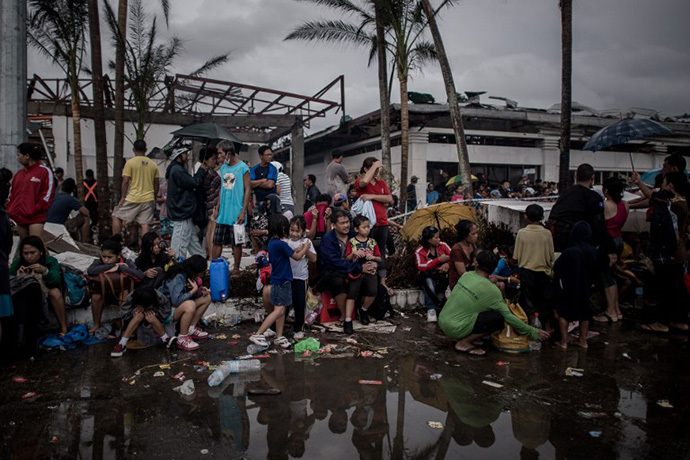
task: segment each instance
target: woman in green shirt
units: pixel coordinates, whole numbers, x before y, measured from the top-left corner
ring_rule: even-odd
[[[458,340],[455,346],[457,351],[475,355],[485,355],[485,351],[474,346],[473,341],[492,333],[503,329],[505,321],[509,324],[520,334],[535,340],[545,340],[550,336],[547,332],[528,325],[512,314],[508,308],[500,290],[489,280],[489,276],[496,268],[499,258],[492,251],[482,251],[476,257],[476,271],[465,273],[458,282],[447,301],[438,319],[439,325],[447,337]]]
[[[41,287],[42,292],[46,296],[54,311],[60,326],[62,336],[67,332],[65,305],[61,290],[61,274],[58,262],[54,257],[49,256],[41,239],[36,236],[28,236],[21,241],[18,250],[18,256],[11,265],[10,270],[10,276],[31,276],[37,279]]]

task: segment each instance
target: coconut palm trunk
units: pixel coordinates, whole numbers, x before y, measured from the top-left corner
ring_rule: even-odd
[[[100,242],[110,233],[110,196],[108,170],[107,141],[104,114],[102,57],[98,0],[89,0],[89,25],[91,52],[93,93],[95,146],[96,154],[96,165],[98,181],[98,204],[100,237]],[[77,176],[77,183],[79,184],[83,176]],[[84,189],[81,185],[78,189],[83,193]]]
[[[559,189],[562,193],[570,184],[570,149],[571,125],[572,73],[572,0],[560,0],[562,35],[562,84],[561,107],[561,134],[559,147],[560,151],[559,160]]]
[[[400,87],[401,107],[401,121],[400,125],[401,135],[401,148],[400,199],[399,201],[401,208],[406,205],[407,199],[407,188],[406,190],[408,171],[409,141],[409,114],[408,91],[408,75],[406,71],[407,67],[398,66],[398,75]]]
[[[114,185],[113,187],[115,192],[114,201],[117,202],[121,188],[122,178],[122,171],[124,167],[124,110],[125,76],[125,35],[127,27],[128,0],[119,0],[117,20],[119,32],[119,38],[116,43],[115,66],[115,90],[114,113],[114,155],[113,159]]]
[[[73,137],[74,155],[75,175],[77,179],[81,180],[84,176],[82,150],[81,127],[80,97],[79,92],[79,84],[75,77],[74,79],[70,79],[71,100],[71,104],[73,127]],[[83,187],[78,187],[78,197],[80,201],[83,201],[84,195]]]
[[[382,162],[385,170],[392,174],[391,153],[390,108],[390,95],[388,89],[388,78],[386,52],[384,16],[382,9],[381,0],[374,0],[375,15],[376,21],[376,41],[379,88],[381,115],[381,142]]]
[[[456,147],[458,158],[458,171],[464,188],[463,195],[470,198],[472,195],[470,188],[471,180],[471,175],[468,150],[462,118],[458,102],[457,94],[452,73],[441,35],[436,20],[436,16],[430,4],[429,0],[421,0],[423,8],[428,20],[428,25],[433,38],[438,60],[441,68],[448,100],[450,116],[456,140]]]

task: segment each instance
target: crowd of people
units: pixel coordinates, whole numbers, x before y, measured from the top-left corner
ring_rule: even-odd
[[[353,334],[355,317],[365,326],[391,312],[381,311],[377,297],[394,294],[387,282],[386,258],[392,253],[391,235],[399,226],[388,219],[397,202],[382,175],[382,163],[373,156],[365,159],[354,181],[342,164],[342,154],[335,152],[326,170],[326,194],[318,189],[314,175],[305,177],[305,214],[295,215],[292,181],[267,145],[258,149],[258,162],[252,167],[239,159],[232,141],[201,148],[193,174],[188,173],[190,147],[175,147],[162,181],[156,163],[147,157],[145,141],[134,142],[134,156],[125,163],[120,199],[112,214],[113,236],[100,243],[101,254],[86,272],[93,315],[91,335],[100,331],[104,306],[117,304],[122,312],[123,332],[110,356],[121,357],[134,333],[152,335],[159,343],[189,351],[199,349],[199,342],[209,336],[199,324],[212,299],[204,280],[209,260],[220,257],[225,246],[232,251],[232,275],[239,274],[243,246],[252,246],[259,270],[257,285],[268,315],[249,340],[258,346],[291,347],[284,328],[289,309],[294,310],[293,335],[300,339],[304,325],[306,300],[309,293],[324,294],[337,305],[344,334]],[[442,241],[440,228],[424,227],[415,256],[418,274],[416,282],[423,291],[428,322],[437,323],[459,351],[482,356],[477,340],[508,325],[534,341],[554,337],[555,346],[567,349],[569,329],[579,323],[579,346],[586,349],[589,321],[614,322],[621,320],[620,297],[644,280],[626,265],[625,251],[640,253],[640,243],[625,242],[622,230],[631,207],[647,207],[651,229],[647,253],[652,262],[661,303],[647,311],[643,330],[665,334],[670,327],[687,332],[687,219],[685,159],[673,155],[666,159],[656,190],[646,186],[636,172],[632,175],[642,194],[639,200],[629,205],[622,198],[626,183],[613,177],[603,183],[604,198],[592,190],[595,172],[589,164],[577,168],[575,185],[560,194],[545,224],[543,207],[535,203],[525,209],[526,226],[518,232],[513,246],[500,248],[479,248],[479,224],[463,219],[455,226],[457,241],[452,247]],[[50,305],[59,325],[59,340],[72,341],[66,322],[66,275],[56,259],[50,256],[41,238],[44,222],[62,223],[84,241],[97,214],[97,183],[91,170],[85,175],[83,204],[73,197],[77,183],[42,164],[40,152],[30,144],[21,144],[16,155],[22,167],[13,177],[8,170],[0,171],[0,202],[7,203],[0,214],[0,263],[8,272],[0,275],[0,316],[16,315],[23,325],[36,320],[36,314],[13,305]],[[484,183],[476,183],[476,198],[533,196],[556,193],[553,183],[532,184],[524,177],[514,191],[508,181],[492,191]],[[123,256],[122,231],[134,222],[141,227],[140,252],[133,261]],[[451,188],[444,177],[440,186],[428,185],[427,205],[446,198]],[[518,291],[530,325],[513,315],[505,301]],[[607,310],[594,317],[590,300],[592,288],[604,291]],[[10,261],[12,242],[11,219],[21,240],[14,261]],[[157,218],[170,224],[171,236],[155,229]],[[415,204],[413,176],[407,204]],[[26,343],[33,338],[24,331],[18,341]],[[545,329],[534,327],[535,318],[540,317]],[[465,198],[453,192],[452,202]]]

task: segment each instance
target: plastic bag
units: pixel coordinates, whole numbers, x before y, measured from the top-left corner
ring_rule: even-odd
[[[299,342],[295,344],[294,349],[295,353],[301,354],[307,351],[313,352],[317,352],[320,348],[320,342],[316,339],[310,337]]]
[[[243,224],[235,224],[233,225],[234,237],[234,241],[235,245],[238,245],[245,244],[246,240],[245,227]]]
[[[375,226],[376,222],[376,215],[374,209],[373,204],[370,200],[366,201],[362,200],[358,198],[352,207],[351,211],[353,215],[363,215],[369,220],[371,229]]]

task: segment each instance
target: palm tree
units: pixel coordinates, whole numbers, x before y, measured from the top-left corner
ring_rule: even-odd
[[[106,17],[114,46],[124,35],[125,53],[125,82],[130,91],[129,102],[134,108],[135,118],[130,121],[134,124],[135,134],[138,139],[144,139],[151,122],[150,113],[158,109],[162,109],[166,102],[154,96],[160,91],[160,84],[168,73],[174,61],[183,51],[182,40],[175,36],[167,43],[163,44],[158,40],[157,18],[146,13],[141,0],[132,0],[129,4],[129,14],[132,20],[128,27],[129,34],[121,34],[116,17],[110,5],[106,3]],[[200,67],[189,74],[193,76],[199,76],[227,62],[229,54],[225,53],[209,59]],[[117,64],[113,61],[109,61],[109,68],[114,69]]]
[[[471,176],[468,151],[462,118],[458,104],[458,99],[451,70],[450,65],[436,20],[436,14],[433,10],[429,0],[422,0],[422,4],[426,16],[428,20],[431,33],[444,80],[449,107],[450,116],[453,127],[456,140],[456,146],[458,157],[459,174],[463,185],[465,189],[464,196],[472,196],[471,190],[468,191],[471,181]],[[443,3],[451,3],[448,0]]]
[[[73,124],[75,176],[79,179],[83,178],[83,169],[79,77],[83,69],[82,65],[86,47],[86,32],[88,28],[88,0],[29,0],[28,33],[29,43],[42,54],[51,60],[64,72],[71,91],[71,105]],[[83,198],[83,188],[79,187],[80,198]]]
[[[385,36],[385,24],[384,13],[382,5],[382,0],[373,0],[374,4],[376,39],[376,54],[378,67],[377,68],[380,99],[380,109],[381,115],[380,126],[382,163],[387,171],[392,171],[391,160],[390,97],[387,83],[388,79]]]
[[[115,92],[114,115],[114,188],[117,194],[121,188],[122,172],[124,165],[124,114],[125,92],[125,56],[126,48],[124,35],[119,31],[127,31],[127,26],[128,0],[119,0],[118,4],[117,19],[118,31],[117,36],[115,62]],[[160,0],[167,26],[169,22],[169,13],[170,7],[169,0]]]
[[[369,64],[378,56],[376,27],[377,19],[385,31],[385,43],[386,51],[391,53],[391,72],[396,74],[400,86],[401,98],[401,171],[400,181],[401,203],[405,201],[408,166],[409,132],[408,82],[410,71],[421,68],[424,64],[436,57],[433,44],[424,40],[423,35],[428,24],[422,10],[420,0],[362,0],[359,4],[349,0],[302,0],[330,7],[348,15],[354,15],[360,19],[357,23],[340,20],[324,20],[308,21],[294,29],[285,40],[324,41],[340,44],[352,44],[369,48]],[[391,166],[383,164],[390,171]]]
[[[572,86],[572,0],[560,0],[562,35],[562,84],[561,107],[561,130],[559,164],[559,189],[562,193],[570,184],[570,173],[569,169],[570,163],[571,114]]]

